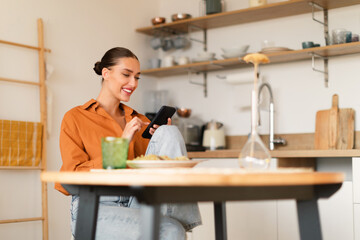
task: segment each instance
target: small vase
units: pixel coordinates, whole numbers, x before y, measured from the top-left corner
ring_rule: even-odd
[[[248,169],[268,169],[270,165],[271,156],[268,150],[262,141],[257,132],[257,125],[258,113],[257,109],[258,109],[257,93],[258,91],[256,84],[252,93],[252,102],[251,100],[252,105],[251,123],[251,132],[250,136],[244,146],[239,156],[239,166]]]
[[[270,161],[271,157],[269,152],[261,140],[258,134],[256,132],[251,134],[248,140],[245,144],[240,154],[239,160],[240,162],[240,166],[241,166],[247,169],[268,169],[270,164]]]

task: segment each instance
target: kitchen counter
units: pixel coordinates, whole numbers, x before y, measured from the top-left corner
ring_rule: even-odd
[[[306,158],[329,157],[360,157],[360,149],[352,149],[350,150],[278,150],[270,151],[271,156],[274,158]],[[238,157],[242,149],[230,149],[228,150],[217,150],[213,151],[195,152],[188,152],[189,158],[238,158]]]
[[[275,137],[280,137],[286,140],[287,144],[284,146],[280,145],[276,145],[274,150],[269,152],[273,158],[308,158],[331,157],[360,157],[360,133],[358,130],[355,134],[355,138],[354,149],[344,150],[314,150],[314,133],[283,134],[276,134]],[[248,137],[246,136],[226,136],[226,147],[229,149],[210,151],[211,150],[200,152],[188,152],[189,158],[238,158],[242,148],[246,142]],[[260,137],[266,146],[268,146],[269,135],[261,135]]]

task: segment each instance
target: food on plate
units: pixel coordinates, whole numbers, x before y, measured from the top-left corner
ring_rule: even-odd
[[[177,160],[182,161],[191,160],[188,157],[184,156],[177,157],[175,158],[171,158],[165,155],[160,156],[158,155],[151,154],[147,155],[142,155],[132,160],[173,160],[171,161]]]
[[[249,54],[244,57],[243,60],[248,63],[250,62],[254,64],[264,63],[268,63],[270,62],[268,57],[266,55],[259,53],[251,53],[253,54]]]

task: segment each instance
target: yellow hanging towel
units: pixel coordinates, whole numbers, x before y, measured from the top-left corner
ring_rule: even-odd
[[[40,162],[41,158],[42,146],[42,124],[37,122],[11,121],[13,120],[0,120],[0,166],[38,166]]]

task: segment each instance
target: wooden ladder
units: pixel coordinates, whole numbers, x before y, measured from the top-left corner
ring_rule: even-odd
[[[45,57],[45,52],[51,52],[51,50],[45,48],[44,45],[43,22],[41,18],[37,19],[38,37],[38,46],[32,46],[8,41],[0,40],[0,43],[24,48],[31,49],[38,51],[39,71],[39,82],[24,81],[20,80],[5,78],[0,77],[0,81],[4,81],[17,83],[22,84],[27,84],[39,86],[40,90],[40,105],[41,123],[43,127],[42,144],[42,156],[40,166],[34,167],[8,166],[1,166],[0,169],[7,170],[35,170],[46,171],[47,167],[47,158],[46,154],[47,144],[47,114],[46,91],[46,85],[45,80],[46,80]],[[40,217],[26,218],[18,219],[0,220],[0,224],[14,223],[25,222],[38,221],[42,221],[42,232],[43,240],[48,240],[48,206],[47,189],[47,185],[45,182],[41,182],[42,206],[42,216]]]

